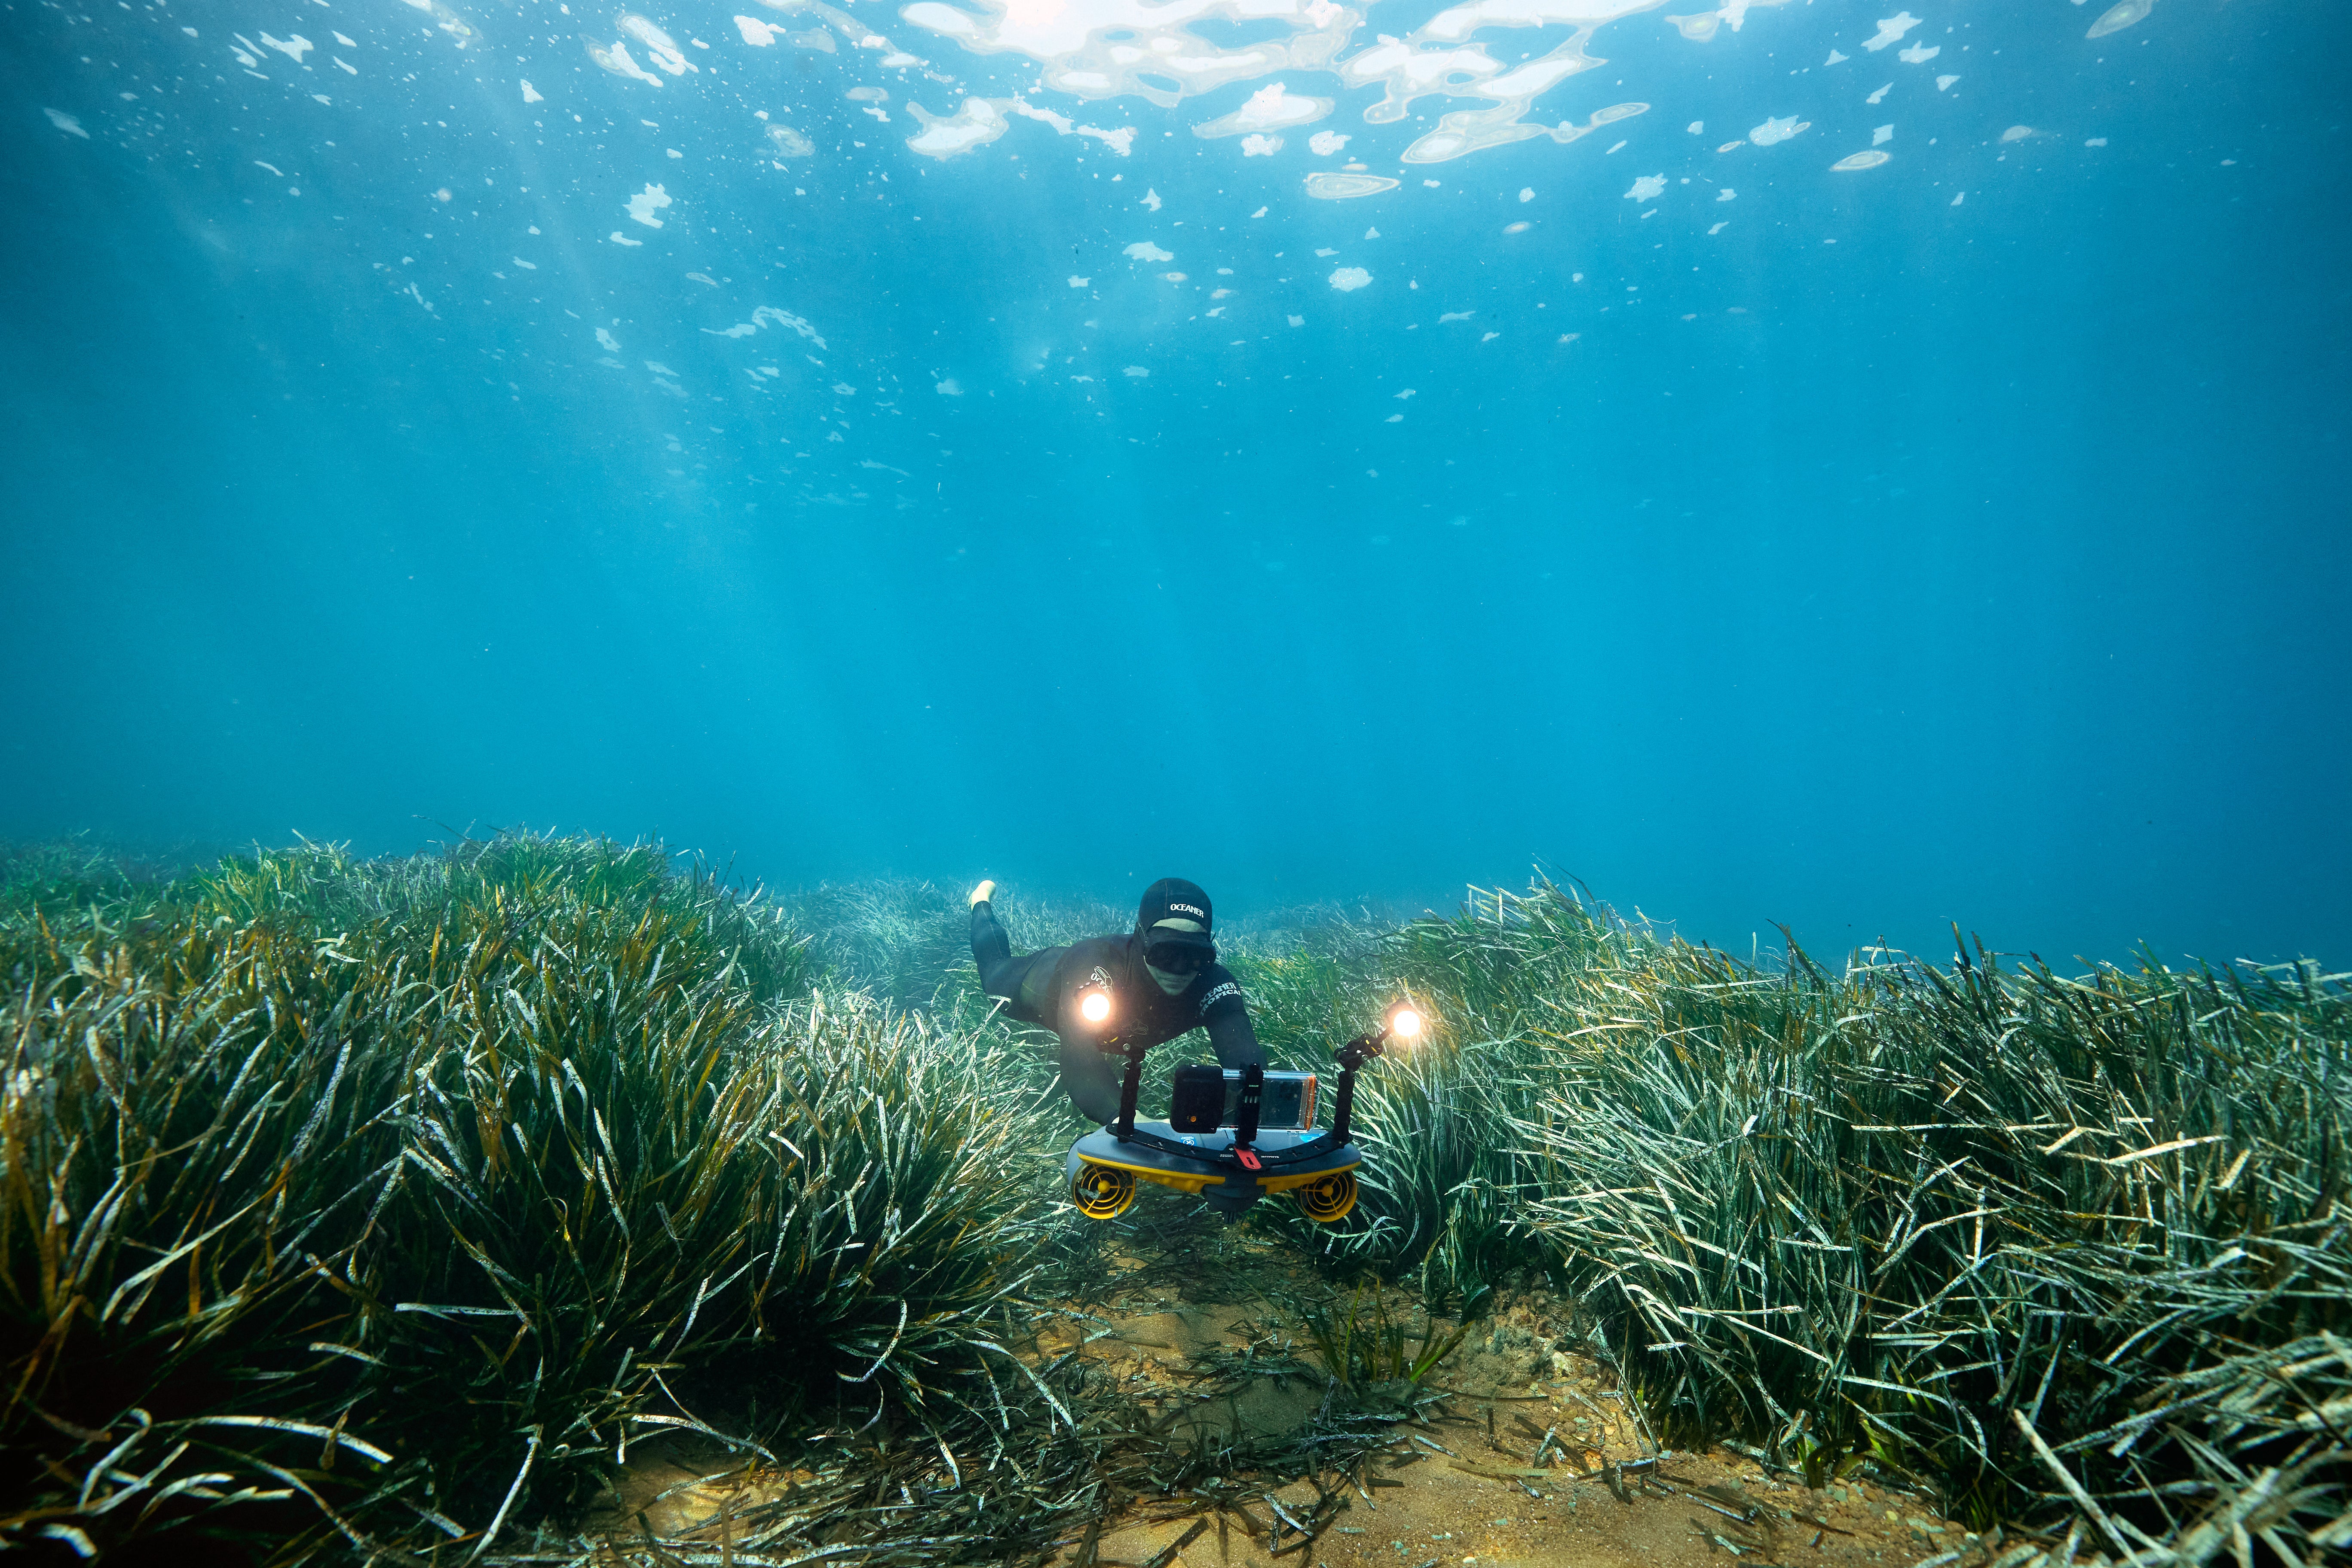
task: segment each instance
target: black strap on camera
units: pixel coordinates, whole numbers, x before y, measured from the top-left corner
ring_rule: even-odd
[[[1253,1143],[1259,1129],[1264,1089],[1264,1068],[1260,1065],[1251,1064],[1242,1068],[1235,1114],[1234,1145],[1237,1152],[1246,1149]]]

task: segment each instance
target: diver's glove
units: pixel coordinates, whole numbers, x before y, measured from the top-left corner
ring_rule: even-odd
[[[984,879],[977,885],[969,897],[968,907],[976,907],[981,904],[991,900],[996,885],[992,880]]]

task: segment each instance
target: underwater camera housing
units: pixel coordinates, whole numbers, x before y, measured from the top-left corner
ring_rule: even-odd
[[[1179,1067],[1171,1076],[1170,1126],[1177,1133],[1202,1133],[1237,1125],[1244,1087],[1244,1069],[1203,1066]],[[1262,1074],[1258,1124],[1262,1129],[1294,1130],[1312,1128],[1317,1107],[1318,1078],[1313,1073],[1268,1069]]]
[[[1073,1202],[1089,1219],[1112,1219],[1131,1206],[1139,1180],[1197,1194],[1229,1218],[1237,1217],[1262,1194],[1288,1192],[1311,1219],[1327,1224],[1344,1218],[1356,1204],[1360,1152],[1349,1138],[1356,1073],[1391,1042],[1409,1043],[1423,1033],[1423,1019],[1412,1005],[1393,1006],[1379,1028],[1348,1042],[1335,1052],[1341,1067],[1330,1131],[1314,1131],[1319,1086],[1313,1073],[1187,1067],[1172,1074],[1170,1121],[1138,1122],[1135,1115],[1144,1050],[1128,1047],[1118,1120],[1076,1142],[1065,1163]]]

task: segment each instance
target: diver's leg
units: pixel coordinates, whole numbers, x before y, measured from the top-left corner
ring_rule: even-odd
[[[1124,1066],[1122,1058],[1104,1055],[1090,1041],[1062,1037],[1057,1054],[1063,1087],[1078,1110],[1092,1121],[1107,1124],[1118,1118]]]
[[[1047,1024],[1051,1016],[1051,982],[1055,963],[1066,949],[1051,948],[1018,957],[1013,955],[1010,942],[986,898],[975,897],[971,906],[971,941],[984,994],[1006,1001],[1005,1016],[1034,1025]],[[1118,1111],[1123,1060],[1103,1055],[1089,1041],[1061,1039],[1057,1055],[1063,1088],[1081,1113],[1100,1124],[1115,1120]],[[982,890],[993,890],[991,884],[982,883]]]
[[[995,918],[991,902],[983,900],[973,903],[971,910],[971,945],[985,994],[1008,999],[1015,999],[1025,965],[1013,960],[1009,938]]]

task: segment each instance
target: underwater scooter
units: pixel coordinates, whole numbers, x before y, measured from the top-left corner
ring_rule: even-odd
[[[1077,1140],[1066,1159],[1066,1173],[1074,1204],[1087,1218],[1108,1221],[1131,1206],[1139,1179],[1199,1195],[1229,1218],[1237,1217],[1262,1194],[1288,1192],[1310,1220],[1329,1225],[1345,1217],[1357,1204],[1360,1150],[1349,1140],[1356,1074],[1392,1040],[1410,1043],[1423,1033],[1424,1019],[1409,1003],[1392,1007],[1379,1028],[1339,1046],[1335,1054],[1341,1067],[1332,1128],[1318,1134],[1313,1131],[1316,1089],[1313,1074],[1268,1074],[1262,1068],[1184,1068],[1175,1072],[1170,1121],[1137,1122],[1136,1112],[1145,1047],[1128,1045],[1118,1120]],[[1082,1016],[1097,1025],[1108,1018],[1109,997],[1098,991],[1080,998]],[[1263,1127],[1269,1084],[1276,1089],[1277,1109],[1290,1127]]]

